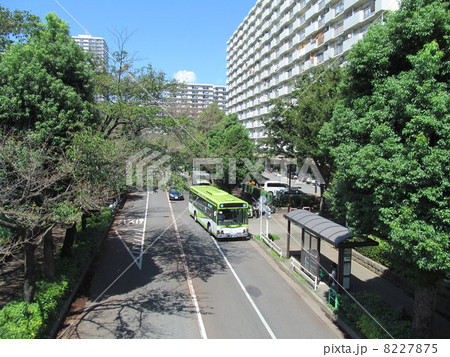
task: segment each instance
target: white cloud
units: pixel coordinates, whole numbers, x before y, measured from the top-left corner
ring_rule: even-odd
[[[196,79],[196,77],[195,73],[191,71],[182,70],[175,73],[174,77],[177,81],[187,83],[195,83]]]

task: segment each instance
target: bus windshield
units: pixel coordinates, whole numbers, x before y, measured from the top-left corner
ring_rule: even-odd
[[[218,220],[217,224],[221,226],[241,225],[249,223],[248,222],[248,216],[247,209],[243,209],[242,208],[238,209],[222,209],[218,211]]]

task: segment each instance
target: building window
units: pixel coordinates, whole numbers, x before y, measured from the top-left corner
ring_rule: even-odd
[[[344,25],[342,21],[341,23],[337,24],[335,28],[334,29],[334,35],[336,36],[342,33],[344,29]]]
[[[334,51],[334,55],[338,55],[342,53],[343,51],[343,43],[338,43],[335,47]]]
[[[343,12],[344,8],[344,4],[345,3],[341,2],[335,7],[335,16],[337,16]]]
[[[364,19],[365,19],[371,16],[375,11],[375,4],[373,1],[370,5],[363,10],[364,16],[363,14]]]
[[[317,55],[317,64],[320,64],[324,62],[324,53],[321,53]]]
[[[320,45],[324,43],[324,33],[322,32],[323,33],[319,33],[317,36],[317,45]]]
[[[304,14],[303,13],[300,17],[300,25],[303,25],[305,23],[306,19],[306,15]]]
[[[325,4],[325,0],[320,0],[318,3],[318,9],[320,10],[324,8]]]
[[[304,28],[301,32],[300,30],[299,36],[300,40],[306,39],[305,38],[305,32]]]

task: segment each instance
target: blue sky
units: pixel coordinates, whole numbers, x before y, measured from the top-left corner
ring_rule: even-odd
[[[90,35],[106,38],[111,53],[118,48],[114,32],[126,32],[131,36],[125,45],[125,49],[137,58],[136,67],[143,67],[150,63],[157,70],[165,72],[170,79],[179,71],[194,72],[196,79],[192,82],[205,84],[226,85],[226,43],[254,5],[257,0],[131,0],[127,1],[107,0],[56,0],[76,19],[77,23],[61,8],[55,0],[0,0],[0,5],[9,9],[27,10],[43,19],[47,13],[54,12],[61,18],[69,23],[72,35],[84,34],[84,30],[77,22],[87,29]]]

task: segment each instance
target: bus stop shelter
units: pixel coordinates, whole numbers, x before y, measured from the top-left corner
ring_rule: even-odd
[[[290,258],[291,254],[290,246],[291,234],[291,223],[300,227],[301,241],[300,263],[302,268],[311,275],[320,278],[320,251],[321,241],[324,240],[338,250],[337,276],[338,288],[342,287],[345,289],[350,289],[350,284],[352,253],[352,249],[359,246],[375,246],[379,243],[368,238],[357,238],[349,229],[330,220],[306,210],[298,209],[290,212],[284,215],[288,222],[287,233],[287,257]]]

